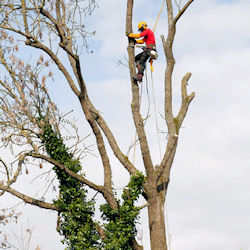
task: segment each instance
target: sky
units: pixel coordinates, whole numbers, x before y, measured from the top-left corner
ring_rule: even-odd
[[[199,1],[195,0],[178,23],[174,51],[176,61],[173,90],[174,110],[178,112],[180,101],[180,87],[181,79],[187,71],[192,73],[188,88],[189,93],[194,91],[196,95],[190,106],[187,116],[181,129],[177,151],[172,170],[167,199],[166,212],[170,250],[250,250],[250,191],[250,160],[249,156],[250,140],[250,69],[250,2],[246,0],[219,0]],[[126,152],[135,135],[130,108],[131,96],[128,69],[124,66],[118,64],[119,59],[126,64],[127,50],[126,52],[127,40],[125,30],[126,1],[108,0],[110,1],[99,1],[99,6],[90,17],[86,17],[86,26],[92,31],[96,30],[96,36],[89,38],[89,44],[94,53],[90,54],[83,53],[81,57],[83,72],[90,96],[97,109],[101,112],[120,143],[122,150]],[[148,71],[148,86],[144,78],[142,86],[142,113],[145,117],[149,108],[150,116],[146,126],[154,164],[160,161],[159,150],[157,145],[153,99],[154,95],[156,99],[157,119],[161,130],[166,131],[164,123],[160,116],[163,111],[163,101],[165,60],[159,35],[167,33],[166,9],[164,10],[159,21],[156,32],[157,48],[160,57],[154,64],[154,92]],[[32,243],[33,249],[39,244],[42,250],[60,250],[64,248],[55,229],[56,217],[54,213],[26,205],[19,208],[23,211],[21,222],[9,229],[17,233],[29,224],[33,229]],[[80,108],[60,74],[50,88],[51,94],[61,110],[65,111],[73,109],[80,125],[80,130],[84,135],[89,131],[84,124]],[[138,21],[145,21],[152,28],[161,6],[162,0],[147,1],[137,0],[134,9],[134,20],[133,27],[136,32]],[[83,163],[86,167],[87,176],[97,182],[102,182],[99,159],[90,155],[83,159]],[[112,155],[111,160],[114,170],[114,181],[117,185],[118,190],[126,184],[127,173],[120,168],[116,159]],[[146,211],[143,211],[139,231],[144,243],[145,250],[150,250],[149,242]],[[19,200],[12,200],[9,196],[0,201],[0,206],[16,204]],[[27,191],[30,187],[28,177],[17,186]],[[143,171],[138,149],[137,147],[136,166]],[[165,133],[161,138],[161,149],[166,144]],[[150,90],[147,96],[146,86]]]

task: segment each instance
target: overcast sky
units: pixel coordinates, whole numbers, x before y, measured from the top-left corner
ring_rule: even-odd
[[[192,103],[180,133],[178,148],[172,170],[167,200],[168,229],[170,237],[170,250],[250,250],[250,181],[250,160],[249,156],[250,142],[250,19],[250,0],[195,0],[178,24],[174,50],[176,65],[174,76],[174,107],[177,112],[180,102],[180,81],[186,72],[193,72],[188,87],[189,92],[194,91],[197,95]],[[91,31],[96,30],[96,35],[89,39],[90,49],[94,50],[93,54],[82,55],[83,74],[87,83],[90,97],[106,119],[125,152],[133,139],[134,131],[130,110],[131,95],[128,71],[126,67],[116,64],[120,59],[125,63],[127,39],[124,35],[125,29],[126,1],[108,0],[110,1],[99,1],[99,7],[92,16],[86,19],[87,25]],[[32,246],[40,245],[42,250],[60,250],[65,248],[60,244],[59,237],[55,229],[56,217],[54,213],[40,210],[27,205],[22,207],[24,215],[20,224],[11,227],[18,234],[22,225],[26,226],[28,222],[33,229]],[[164,10],[158,24],[156,35],[159,58],[154,64],[154,85],[157,102],[157,112],[163,113],[163,84],[165,65],[160,38],[160,34],[166,34],[167,28],[166,10]],[[149,134],[152,155],[155,164],[159,163],[159,151],[157,145],[151,81],[148,73],[148,82],[150,103],[147,98],[145,78],[143,83],[142,112],[145,116],[149,105],[151,115],[146,128]],[[134,11],[134,31],[137,31],[137,22],[144,21],[152,28],[161,6],[162,0],[147,1],[137,0]],[[60,89],[55,81],[51,88],[52,94],[60,109],[65,111],[75,109],[75,116],[81,113],[77,100],[73,99],[69,89],[60,82]],[[89,177],[98,182],[102,182],[102,173],[98,170],[100,166],[93,157],[89,156],[82,162],[90,172]],[[117,167],[114,171],[114,181],[118,181],[117,187],[121,189],[125,182],[126,172]],[[149,250],[148,233],[145,223],[146,217],[143,211],[142,224],[138,227],[142,233],[145,249]],[[16,204],[18,200],[12,201],[7,197],[4,204],[1,199],[1,208],[9,204]],[[162,130],[166,132],[166,128],[158,113],[157,119]],[[136,159],[137,167],[143,171],[139,153]],[[19,185],[28,189],[28,180]],[[167,142],[162,135],[161,148]],[[113,156],[111,164],[115,167],[117,162]],[[83,128],[81,133],[86,133]]]

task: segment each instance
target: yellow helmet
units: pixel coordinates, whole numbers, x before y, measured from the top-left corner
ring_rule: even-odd
[[[138,30],[142,31],[143,30],[147,29],[147,23],[145,22],[140,22],[138,25]]]

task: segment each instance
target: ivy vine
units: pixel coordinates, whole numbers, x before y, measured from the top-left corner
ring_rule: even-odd
[[[124,249],[133,250],[133,242],[135,238],[137,232],[136,227],[136,222],[139,216],[140,208],[135,206],[134,204],[138,199],[143,190],[142,185],[144,181],[144,176],[140,171],[137,174],[131,177],[127,187],[123,190],[122,197],[123,200],[122,205],[120,200],[118,200],[119,207],[113,211],[108,204],[101,205],[100,210],[103,212],[102,217],[106,222],[104,225],[106,236],[104,240],[105,245],[105,249],[109,250]]]
[[[94,201],[87,201],[87,190],[84,186],[83,183],[75,179],[56,167],[53,168],[59,181],[60,196],[58,200],[54,201],[54,204],[60,209],[60,220],[58,230],[60,234],[64,236],[63,243],[66,243],[69,247],[68,249],[76,250],[89,249],[99,249],[100,242],[100,238],[93,220],[94,212]],[[57,134],[49,123],[46,121],[41,136],[42,142],[45,146],[48,155],[68,168],[76,173],[78,173],[82,168],[78,159],[74,159],[73,155],[71,154],[61,138]]]
[[[122,201],[117,199],[118,208],[114,210],[107,204],[100,205],[100,211],[102,212],[103,226],[105,234],[105,238],[101,240],[94,220],[95,206],[95,201],[87,201],[87,189],[83,183],[73,178],[55,166],[53,168],[59,181],[59,185],[60,195],[58,200],[53,203],[59,208],[60,214],[60,220],[58,230],[60,234],[64,236],[63,242],[69,246],[65,249],[78,250],[88,249],[91,250],[97,249],[118,250],[133,249],[133,241],[136,235],[136,223],[138,219],[140,210],[135,204],[143,190],[144,175],[140,172],[130,178],[130,180],[126,188],[124,188],[122,195]],[[82,169],[79,160],[74,158],[74,156],[65,145],[62,138],[58,135],[46,119],[40,117],[44,122],[43,130],[40,137],[46,149],[47,154],[53,159],[57,161],[76,173],[79,173]]]

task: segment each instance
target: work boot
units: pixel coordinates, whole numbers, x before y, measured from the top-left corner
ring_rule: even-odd
[[[133,78],[135,81],[142,82],[143,74],[137,74],[133,76]]]

